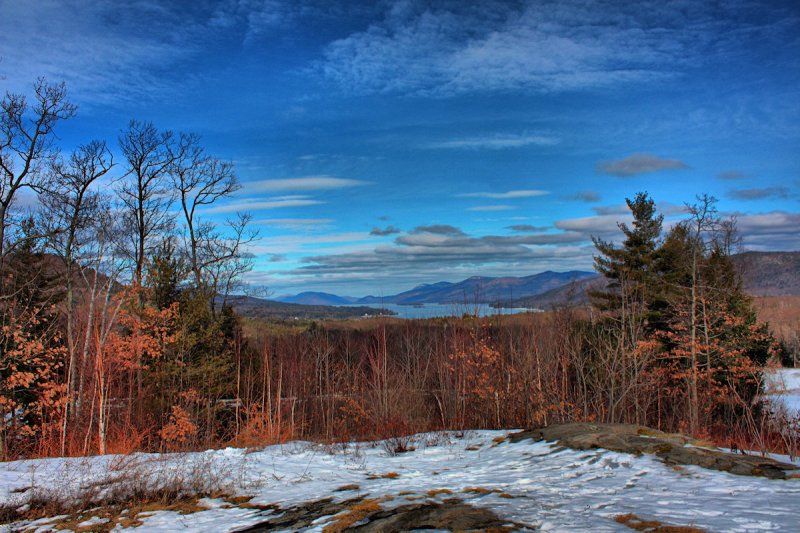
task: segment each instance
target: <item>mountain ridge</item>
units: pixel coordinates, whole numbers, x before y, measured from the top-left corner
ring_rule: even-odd
[[[732,260],[741,275],[745,291],[753,297],[769,296],[793,296],[800,295],[800,251],[788,252],[763,252],[750,251],[732,255]],[[605,289],[605,281],[597,274],[596,277],[583,279],[533,296],[523,298],[513,303],[517,306],[546,309],[565,306],[586,305],[589,301],[588,292]],[[504,301],[501,306],[509,306]]]
[[[333,294],[309,291],[290,296],[281,297],[276,300],[283,302],[318,305],[381,304],[415,305],[430,304],[475,303],[496,303],[539,294],[573,282],[596,277],[596,273],[576,270],[564,272],[548,271],[521,277],[508,276],[492,277],[475,275],[455,283],[444,281],[420,284],[406,291],[391,295],[383,296],[370,295],[360,298],[345,297]]]

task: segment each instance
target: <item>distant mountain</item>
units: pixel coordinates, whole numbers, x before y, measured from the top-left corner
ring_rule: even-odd
[[[422,302],[415,300],[423,299],[428,295],[439,290],[442,290],[455,285],[449,282],[438,282],[431,284],[421,284],[408,291],[394,295],[383,297],[367,296],[356,300],[355,303],[364,304],[397,303],[403,303],[411,305]]]
[[[608,282],[601,275],[595,275],[571,282],[536,295],[521,298],[512,302],[501,302],[500,307],[523,307],[548,310],[553,308],[583,306],[589,304],[589,293],[596,290],[602,290]]]
[[[732,256],[743,277],[745,290],[753,296],[775,296],[800,295],[800,252],[746,252]]]
[[[743,278],[745,291],[752,296],[783,296],[800,295],[800,252],[747,252],[731,256]],[[545,309],[564,306],[585,305],[589,303],[588,293],[595,290],[602,290],[606,283],[605,279],[595,273],[594,277],[587,277],[533,296],[518,299],[513,304],[518,306]],[[504,301],[503,306],[509,305]]]
[[[459,303],[478,303],[515,302],[524,297],[536,295],[566,284],[597,276],[593,273],[580,271],[558,272],[548,271],[525,277],[489,277],[475,276],[456,283],[442,282],[431,284],[420,285],[410,290],[394,295],[381,297],[369,296],[355,301],[355,303],[379,303],[409,305],[432,303],[438,304]]]
[[[352,318],[367,316],[392,315],[397,314],[387,310],[364,306],[343,307],[319,305],[306,305],[294,303],[288,303],[245,296],[228,296],[226,301],[234,310],[239,315],[251,318],[274,319],[309,319]]]
[[[277,301],[287,303],[293,303],[307,305],[314,305],[333,306],[348,305],[356,301],[356,298],[347,297],[323,292],[303,292],[293,296],[285,296],[276,298]]]

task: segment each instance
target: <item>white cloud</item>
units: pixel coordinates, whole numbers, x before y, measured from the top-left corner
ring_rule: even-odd
[[[561,230],[577,232],[587,235],[603,236],[616,234],[620,232],[618,225],[620,222],[631,223],[632,217],[628,211],[628,215],[614,214],[606,214],[602,215],[561,220],[555,222],[554,226]]]
[[[243,211],[256,211],[276,209],[280,208],[299,207],[322,204],[324,202],[303,197],[296,196],[294,197],[282,197],[266,199],[243,199],[225,204],[204,209],[204,213],[231,213]]]
[[[770,250],[793,251],[800,250],[800,233],[798,229],[800,225],[800,213],[781,211],[738,215],[736,219],[738,229],[742,235],[745,247],[752,250]]]
[[[244,185],[244,189],[249,192],[257,192],[266,191],[270,192],[283,191],[306,191],[339,189],[344,188],[366,185],[370,182],[360,180],[340,178],[324,175],[317,176],[307,176],[283,179],[272,179],[249,182]]]
[[[204,23],[187,17],[178,20],[171,5],[145,0],[132,4],[103,0],[38,0],[34,2],[3,1],[0,19],[0,48],[3,52],[0,64],[0,76],[4,76],[13,91],[27,90],[35,78],[44,76],[53,81],[66,80],[74,100],[83,104],[112,103],[122,99],[150,98],[170,87],[170,67],[197,54],[199,46],[193,36],[201,34]]]
[[[482,212],[489,212],[511,210],[516,208],[514,206],[506,205],[487,205],[483,206],[478,206],[467,208],[467,211]]]
[[[737,4],[718,9],[703,3],[595,3],[578,0],[566,0],[556,3],[447,2],[433,3],[410,0],[391,4],[383,20],[330,44],[317,68],[322,75],[345,90],[357,93],[401,93],[435,96],[445,96],[480,91],[526,91],[547,92],[609,86],[669,79],[704,61],[706,50],[713,46],[737,46],[739,14]],[[723,21],[734,27],[728,32],[721,32]]]
[[[788,187],[780,186],[774,186],[772,187],[742,189],[735,189],[728,191],[728,196],[733,199],[748,201],[751,200],[778,199],[787,199],[790,195],[790,191]]]
[[[642,153],[638,153],[619,160],[613,160],[599,161],[596,166],[597,172],[618,177],[630,177],[642,174],[651,173],[667,170],[680,170],[690,168],[687,164],[679,160],[662,158],[651,154]]]
[[[487,149],[498,150],[523,147],[532,145],[537,146],[551,146],[558,143],[559,139],[551,137],[539,135],[499,135],[495,136],[473,137],[431,143],[427,145],[428,148],[439,149]]]
[[[485,192],[465,193],[457,195],[459,197],[484,198],[493,199],[503,199],[522,198],[543,196],[549,194],[549,191],[539,190],[513,190],[501,193],[489,192]]]
[[[255,220],[253,224],[258,224],[292,229],[295,228],[305,228],[311,226],[325,226],[335,221],[333,219],[323,218],[274,218],[270,219]]]

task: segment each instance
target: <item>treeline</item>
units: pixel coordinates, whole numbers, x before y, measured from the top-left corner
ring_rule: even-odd
[[[0,255],[0,438],[2,457],[190,449],[231,444],[248,446],[294,438],[348,439],[397,437],[415,431],[445,428],[522,427],[576,420],[631,422],[747,445],[767,445],[775,435],[758,401],[762,367],[778,348],[764,324],[759,324],[729,257],[736,243],[735,221],[720,219],[709,196],[688,207],[686,220],[665,230],[652,200],[643,193],[628,201],[634,223],[620,226],[623,238],[620,246],[597,239],[596,266],[610,284],[595,295],[592,310],[565,309],[522,316],[405,321],[386,319],[356,323],[327,322],[302,326],[244,322],[218,301],[251,265],[243,249],[253,237],[245,214],[222,226],[202,217],[203,209],[238,189],[233,167],[205,153],[196,136],[159,130],[151,124],[132,121],[118,139],[119,162],[104,141],[91,141],[67,155],[57,152],[55,126],[75,113],[62,86],[39,81],[31,104],[18,94],[4,97],[0,122],[0,220],[2,224]],[[21,210],[21,191],[36,193],[38,209]]]
[[[634,218],[631,226],[620,224],[623,239],[620,247],[597,239],[596,267],[609,280],[607,289],[593,293],[593,309],[562,309],[526,315],[377,323],[365,328],[350,328],[332,324],[284,334],[259,334],[254,348],[237,368],[242,443],[297,437],[337,439],[395,437],[409,432],[441,428],[488,428],[527,427],[575,420],[632,423],[709,438],[728,446],[788,448],[797,444],[772,423],[760,401],[763,367],[780,349],[765,325],[759,323],[729,256],[736,246],[735,221],[719,218],[712,198],[704,196],[687,208],[687,219],[665,231],[652,199],[643,193],[627,201]]]
[[[192,389],[208,396],[217,385],[205,377],[215,365],[230,366],[238,327],[231,312],[218,306],[219,296],[229,294],[252,264],[244,249],[256,236],[248,229],[249,215],[239,214],[222,224],[204,216],[203,210],[240,189],[232,164],[207,154],[197,135],[160,130],[150,123],[133,120],[120,132],[115,151],[105,140],[90,140],[66,154],[56,145],[58,127],[77,112],[68,99],[65,86],[40,79],[34,85],[32,97],[7,93],[0,103],[0,434],[0,457],[107,452],[110,444],[117,448],[156,448],[155,440],[170,441],[183,420],[174,395]],[[154,402],[169,403],[163,412],[153,408]]]

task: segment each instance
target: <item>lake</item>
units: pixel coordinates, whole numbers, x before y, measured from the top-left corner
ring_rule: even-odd
[[[353,304],[352,307],[363,306],[387,309],[397,313],[396,317],[403,318],[414,319],[455,316],[461,316],[465,314],[484,316],[507,315],[528,312],[535,312],[540,310],[524,308],[493,308],[486,304],[425,304],[419,307],[415,306],[391,304]]]

